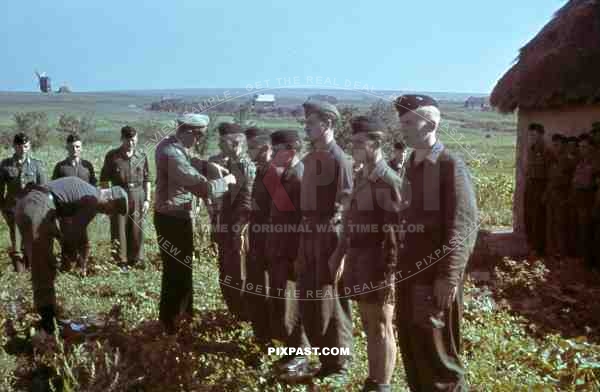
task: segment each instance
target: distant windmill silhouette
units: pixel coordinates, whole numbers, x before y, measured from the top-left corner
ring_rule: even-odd
[[[36,69],[35,73],[37,77],[38,78],[40,91],[44,93],[50,93],[51,91],[51,80],[49,76],[47,76],[46,72],[42,72],[41,75]]]

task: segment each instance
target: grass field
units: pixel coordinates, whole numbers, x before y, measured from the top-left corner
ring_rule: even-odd
[[[110,259],[108,219],[99,215],[89,228],[94,250],[90,276],[82,278],[73,273],[58,274],[57,291],[63,317],[79,321],[84,317],[97,317],[111,322],[87,341],[67,340],[41,350],[33,350],[28,334],[35,319],[29,275],[13,273],[5,251],[0,254],[0,324],[6,328],[10,319],[17,335],[5,333],[0,336],[0,391],[25,391],[50,374],[60,374],[64,391],[303,391],[305,387],[280,384],[270,373],[270,366],[277,358],[269,355],[254,342],[250,326],[230,319],[220,295],[215,254],[205,238],[197,236],[198,258],[194,263],[195,319],[173,338],[162,335],[157,321],[161,270],[155,233],[149,218],[145,223],[147,255],[151,268],[122,275]],[[599,378],[600,307],[588,300],[600,294],[597,285],[598,279],[575,264],[503,260],[495,266],[482,267],[491,278],[469,279],[463,331],[468,382],[477,391],[599,390]],[[484,227],[510,227],[515,143],[514,118],[487,112],[465,111],[459,103],[446,103],[443,109],[447,119],[440,136],[444,143],[464,157],[472,170]],[[59,102],[35,95],[12,97],[0,94],[0,128],[10,126],[12,113],[18,111],[45,110],[53,122],[61,112],[80,114],[93,111],[98,122],[98,132],[104,135],[84,144],[85,156],[99,169],[106,151],[118,143],[118,129],[125,123],[144,124],[150,121],[165,125],[175,115],[151,113],[139,109],[157,97],[118,95],[60,97]],[[355,312],[352,384],[347,390],[358,390],[367,374],[365,339]],[[49,170],[64,154],[55,137],[34,154],[45,161]],[[295,119],[263,120],[260,125],[271,127],[302,127]],[[398,391],[405,387],[400,358],[394,378]],[[6,229],[0,228],[0,249],[8,247]],[[209,142],[209,153],[216,149],[214,134]],[[563,285],[575,287],[567,294],[560,290]],[[1,154],[7,157],[11,150],[5,149]]]

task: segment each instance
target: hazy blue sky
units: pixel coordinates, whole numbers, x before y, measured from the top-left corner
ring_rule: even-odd
[[[349,83],[361,89],[397,89],[427,91],[488,92],[517,56],[519,48],[532,38],[565,2],[556,0],[452,1],[311,1],[215,1],[189,0],[101,1],[63,0],[59,2],[3,0],[0,6],[0,90],[36,90],[34,68],[48,72],[52,79],[54,89],[66,81],[76,91],[221,87],[244,87],[269,80],[269,87],[276,87],[288,78],[294,83],[294,77],[306,86],[309,77],[341,86]]]

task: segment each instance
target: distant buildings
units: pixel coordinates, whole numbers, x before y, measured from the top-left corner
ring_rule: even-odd
[[[271,108],[275,106],[275,95],[273,94],[255,94],[252,100],[252,106],[254,109],[258,109]]]
[[[486,111],[490,109],[489,98],[487,97],[479,97],[472,96],[468,97],[464,104],[464,107],[468,109],[478,109],[484,111]]]

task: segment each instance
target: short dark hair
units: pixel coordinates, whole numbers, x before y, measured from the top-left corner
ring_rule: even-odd
[[[530,132],[531,131],[534,131],[539,134],[543,134],[545,133],[545,129],[543,125],[539,123],[531,123],[528,128]]]
[[[403,141],[399,141],[394,144],[394,149],[398,150],[402,150],[406,149],[407,145]]]
[[[69,144],[71,144],[78,141],[81,141],[81,137],[77,134],[69,134],[66,139],[66,143]]]
[[[137,131],[134,127],[127,125],[121,128],[121,138],[131,138],[137,135]]]
[[[16,134],[15,133],[13,140],[13,145],[22,145],[27,143],[30,142],[30,139],[25,133],[21,132]]]

